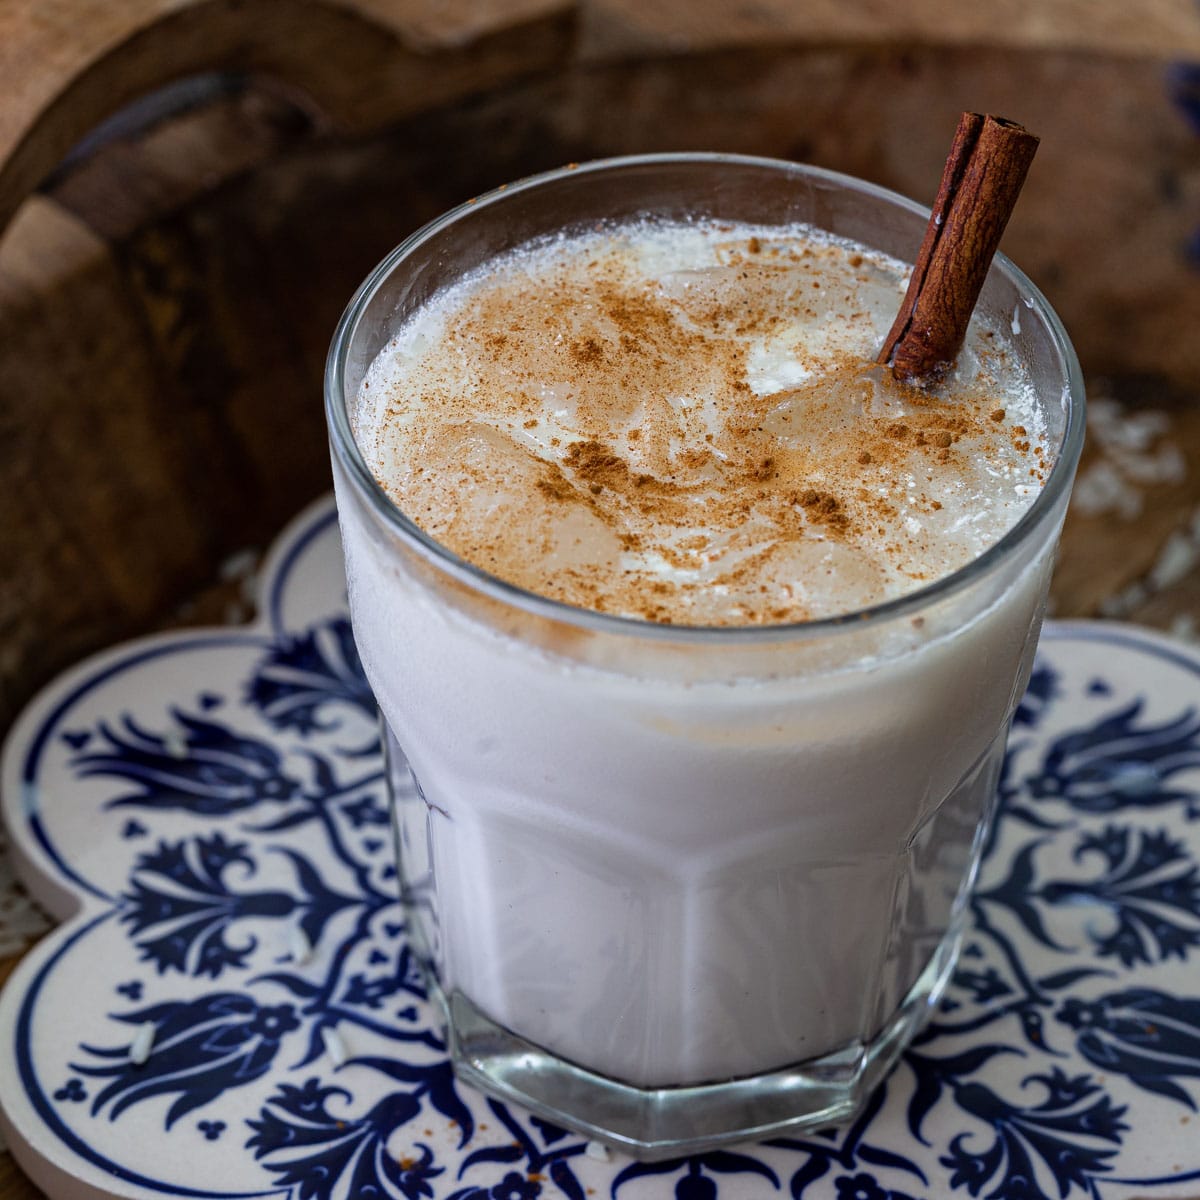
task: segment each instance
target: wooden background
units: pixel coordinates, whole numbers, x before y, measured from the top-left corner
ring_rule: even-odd
[[[602,155],[664,149],[725,149],[819,162],[930,201],[959,110],[1000,112],[1042,134],[1043,144],[1004,245],[1058,307],[1080,350],[1096,415],[1053,594],[1058,615],[1118,615],[1193,636],[1200,608],[1200,11],[1191,0],[996,0],[985,6],[941,0],[371,0],[0,0],[0,483],[0,731],[39,685],[80,655],[149,628],[246,615],[236,576],[301,504],[330,486],[319,387],[324,354],[336,317],[364,273],[411,229],[461,199],[529,172]],[[0,1154],[0,1199],[36,1194]]]

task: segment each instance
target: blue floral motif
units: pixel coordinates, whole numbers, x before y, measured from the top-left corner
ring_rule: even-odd
[[[232,843],[220,833],[172,843],[161,842],[155,851],[141,855],[136,862],[130,891],[122,898],[122,921],[130,926],[143,960],[153,962],[160,973],[172,970],[215,979],[227,968],[242,968],[258,943],[252,935],[239,945],[231,945],[226,936],[234,922],[250,918],[284,918],[301,913],[299,924],[309,941],[315,945],[326,922],[341,909],[358,902],[352,897],[342,896],[326,886],[312,865],[292,850],[281,851],[293,861],[303,897],[280,891],[235,892],[226,885],[225,874],[232,865],[240,865],[248,876],[257,870],[246,842]]]
[[[977,894],[974,903],[977,912],[981,904],[996,903],[1003,905],[1019,920],[1029,934],[1044,945],[1054,949],[1064,949],[1048,932],[1036,901],[1043,898],[1036,881],[1035,858],[1038,851],[1045,843],[1044,838],[1028,842],[1013,858],[1007,877],[1001,882]]]
[[[954,977],[955,986],[969,992],[975,1004],[980,1005],[1012,994],[1013,990],[1009,983],[1004,980],[995,965],[990,965],[980,972],[965,968],[957,970]]]
[[[1014,857],[1006,880],[979,894],[979,900],[1002,903],[1018,918],[1029,934],[1048,947],[1062,949],[1048,931],[1039,902],[1058,907],[1092,906],[1106,921],[1090,923],[1086,932],[1100,958],[1116,957],[1124,966],[1185,957],[1191,948],[1200,944],[1200,871],[1190,859],[1184,845],[1165,831],[1136,831],[1128,827],[1110,825],[1097,832],[1083,835],[1074,853],[1076,862],[1099,855],[1108,865],[1099,877],[1037,881],[1034,863],[1043,840],[1030,842]]]
[[[1102,718],[1088,728],[1062,735],[1052,742],[1039,772],[1025,781],[1030,794],[1037,800],[1062,800],[1081,813],[1106,814],[1122,809],[1150,808],[1187,800],[1189,816],[1200,815],[1193,791],[1170,783],[1177,774],[1200,766],[1200,718],[1191,707],[1163,725],[1137,725],[1145,702],[1138,698],[1119,711]]]
[[[875,1181],[872,1177],[864,1173],[853,1176],[841,1176],[834,1181],[837,1200],[886,1200],[886,1193]]]
[[[853,1176],[842,1176],[834,1180],[836,1200],[913,1200],[906,1193],[882,1188],[870,1174],[860,1173]]]
[[[1051,820],[1022,801],[1021,783],[1015,777],[1016,762],[1025,744],[1013,736],[1010,740],[1003,759],[1001,773],[997,785],[998,808],[1005,819],[992,821],[982,855],[982,861],[986,862],[993,853],[1005,825],[1017,822],[1036,829],[1053,830],[1061,828],[1061,822]]]
[[[1108,826],[1100,832],[1083,837],[1075,853],[1075,859],[1097,854],[1107,862],[1108,870],[1098,878],[1085,881],[1053,881],[1043,884],[1038,893],[1052,904],[1095,904],[1115,917],[1115,927],[1111,932],[1088,931],[1100,957],[1117,957],[1124,966],[1186,956],[1190,948],[1200,945],[1200,870],[1190,860],[1183,843],[1171,837],[1166,830],[1137,832],[1127,827]]]
[[[426,998],[427,992],[416,957],[406,943],[401,948],[393,971],[383,974],[369,977],[362,973],[351,975],[341,998],[341,1003],[359,1006],[374,1010],[382,1008],[385,1002],[401,992],[422,1000]]]
[[[1039,725],[1043,715],[1060,693],[1061,687],[1058,673],[1047,662],[1039,660],[1031,673],[1027,689],[1013,716],[1013,726],[1033,728]]]
[[[300,1087],[283,1083],[256,1120],[248,1122],[253,1133],[246,1146],[269,1168],[278,1186],[292,1188],[295,1200],[329,1200],[334,1195],[416,1200],[434,1195],[430,1181],[443,1174],[444,1168],[435,1165],[431,1148],[419,1142],[413,1146],[418,1155],[394,1158],[387,1148],[389,1138],[421,1112],[420,1091],[388,1094],[360,1118],[335,1117],[328,1109],[332,1097],[350,1103],[352,1094],[341,1088],[322,1086],[317,1078],[310,1078]]]
[[[918,1076],[918,1085],[909,1108],[909,1123],[915,1137],[920,1138],[923,1121],[944,1088],[949,1088],[958,1107],[988,1128],[993,1136],[960,1132],[939,1162],[951,1170],[950,1187],[965,1187],[973,1198],[989,1185],[988,1200],[1018,1200],[1045,1196],[1037,1181],[1039,1161],[1057,1183],[1062,1198],[1075,1189],[1094,1197],[1096,1179],[1106,1172],[1128,1126],[1124,1121],[1125,1107],[1117,1106],[1088,1076],[1068,1076],[1058,1067],[1026,1077],[1024,1086],[1039,1085],[1046,1094],[1040,1103],[1023,1108],[1003,1100],[992,1088],[969,1077],[1004,1048],[983,1047],[956,1057],[940,1059],[911,1053],[908,1057]]]
[[[105,1065],[75,1065],[71,1068],[88,1077],[110,1080],[93,1099],[91,1112],[97,1114],[112,1100],[109,1118],[114,1121],[131,1105],[154,1096],[179,1093],[166,1115],[166,1129],[195,1109],[213,1100],[231,1086],[243,1086],[267,1072],[284,1038],[301,1024],[291,1003],[264,1007],[248,996],[237,993],[216,993],[191,1001],[167,1002],[114,1018],[135,1027],[149,1022],[154,1028],[153,1051],[148,1061],[139,1065],[130,1058],[131,1043],[105,1048],[82,1045],[83,1052],[107,1061]]]
[[[884,1083],[868,1101],[861,1114],[845,1132],[826,1131],[809,1138],[780,1137],[770,1140],[766,1145],[801,1154],[803,1158],[788,1180],[788,1191],[794,1200],[803,1200],[809,1189],[836,1169],[855,1173],[844,1187],[855,1186],[861,1181],[873,1178],[861,1168],[866,1166],[902,1173],[927,1185],[927,1177],[910,1157],[896,1152],[867,1138],[872,1125],[887,1099],[888,1084]],[[698,1165],[717,1169],[712,1162],[712,1155],[687,1160],[690,1171],[695,1172]],[[888,1200],[910,1200],[906,1193],[899,1191],[883,1191]],[[736,1161],[733,1169],[746,1169]]]
[[[150,809],[188,811],[200,816],[222,817],[265,802],[287,803],[300,793],[300,781],[283,772],[281,755],[271,744],[239,733],[225,725],[206,721],[173,709],[173,716],[185,732],[177,742],[142,729],[127,715],[120,732],[104,721],[97,728],[108,749],[78,754],[72,763],[80,777],[116,777],[138,786],[136,790],[107,802],[110,808],[134,806]]]
[[[356,830],[371,826],[384,827],[390,825],[390,817],[386,808],[370,793],[353,802],[342,805],[342,811],[350,820],[352,827]]]
[[[409,1095],[415,1100],[426,1099],[435,1110],[454,1124],[458,1130],[460,1147],[466,1146],[474,1133],[475,1123],[470,1109],[459,1096],[456,1079],[449,1059],[443,1058],[427,1064],[405,1063],[398,1060],[364,1056],[353,1060],[358,1065],[378,1072],[384,1076],[397,1082],[412,1085]]]
[[[452,1193],[447,1200],[517,1200],[525,1188],[536,1187],[539,1195],[541,1179],[547,1176],[568,1200],[584,1200],[585,1192],[570,1162],[586,1150],[584,1141],[553,1124],[535,1117],[526,1117],[524,1122],[507,1106],[495,1100],[488,1100],[489,1108],[511,1140],[501,1145],[485,1146],[470,1153],[464,1160],[459,1171],[459,1178],[480,1168],[498,1164],[507,1168],[504,1176],[496,1183],[473,1184]],[[613,1181],[612,1192],[615,1197],[619,1181]],[[519,1163],[521,1171],[513,1169]]]
[[[653,1163],[634,1163],[619,1172],[611,1187],[614,1198],[623,1186],[631,1180],[649,1175],[682,1173],[674,1188],[676,1200],[715,1200],[718,1188],[711,1174],[752,1174],[767,1180],[777,1189],[781,1183],[774,1170],[752,1155],[737,1152],[719,1150],[678,1160]]]
[[[451,1194],[450,1200],[533,1200],[541,1194],[542,1189],[540,1181],[510,1170],[497,1182],[489,1187],[483,1186],[476,1186],[458,1190]]]
[[[339,722],[327,713],[343,705],[374,720],[376,712],[375,701],[361,665],[348,618],[338,617],[298,635],[282,635],[255,672],[247,688],[247,699],[277,729],[294,731],[303,735],[339,728]],[[373,741],[367,748],[368,752],[376,748]]]
[[[1068,998],[1057,1012],[1057,1019],[1077,1033],[1076,1048],[1087,1060],[1105,1072],[1121,1073],[1141,1089],[1171,1098],[1195,1110],[1196,1104],[1184,1088],[1172,1080],[1177,1077],[1200,1078],[1200,998],[1176,997],[1150,988],[1131,988],[1087,1000],[1075,997]]]
[[[470,1094],[456,1082],[384,865],[379,861],[390,822],[378,746],[350,736],[376,714],[342,613],[266,639],[257,631],[233,678],[188,677],[181,709],[122,717],[124,702],[65,716],[53,752],[80,777],[111,784],[96,811],[127,871],[100,929],[124,948],[100,986],[114,989],[120,1011],[88,1018],[104,1030],[59,1053],[43,1090],[53,1115],[95,1144],[124,1133],[126,1110],[142,1104],[195,1149],[254,1159],[262,1187],[290,1200],[580,1200],[660,1195],[682,1200],[783,1196],[793,1200],[908,1200],[953,1194],[985,1200],[1108,1200],[1110,1187],[1128,1191],[1127,1168],[1142,1152],[1123,1102],[1143,1090],[1186,1117],[1200,1106],[1200,994],[1176,982],[1200,957],[1200,867],[1188,817],[1200,816],[1194,771],[1200,766],[1200,716],[1181,701],[1163,721],[1093,659],[1081,674],[1047,647],[1014,718],[984,882],[969,902],[969,941],[934,1020],[851,1126],[657,1163],[585,1163],[587,1140],[546,1120]],[[1081,718],[1063,721],[1062,706],[1079,703]]]

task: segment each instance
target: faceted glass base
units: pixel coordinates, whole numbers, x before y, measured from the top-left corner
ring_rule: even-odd
[[[488,972],[471,975],[461,958],[463,945],[485,956],[489,949],[445,904],[464,858],[461,826],[417,783],[390,728],[383,726],[408,937],[434,999],[443,1009],[451,1058],[460,1077],[484,1091],[641,1158],[660,1159],[792,1131],[819,1128],[852,1120],[933,1011],[954,967],[973,883],[993,809],[1004,739],[1003,732],[909,843],[902,860],[907,887],[877,893],[889,933],[884,952],[870,962],[856,961],[838,984],[871,1036],[842,1036],[827,1052],[763,1071],[665,1086],[621,1080],[585,1067],[562,1051],[528,1040],[495,1018],[462,977],[488,982]],[[603,1033],[610,1063],[628,1060],[629,1023],[618,1024],[620,994],[602,996],[603,1004],[583,1016],[576,994],[587,989],[568,971],[569,988],[545,998],[559,1002],[530,1023],[551,1043],[554,1023],[573,1015],[585,1032]],[[786,985],[800,977],[791,969],[742,978],[744,994],[764,1012],[769,1003],[800,1029],[819,1020]],[[477,895],[466,915],[483,928],[515,893],[501,890],[494,876],[492,891]],[[489,963],[515,985],[526,979],[516,945],[498,938]],[[805,961],[803,947],[780,939],[767,966]],[[502,857],[493,840],[490,851],[476,854],[470,878],[477,882],[490,856]],[[569,875],[570,888],[580,888],[587,875],[581,867]],[[552,970],[545,969],[532,981],[555,982]],[[540,913],[527,907],[522,920],[537,922]],[[713,1018],[708,1029],[730,1032]],[[914,982],[904,991],[900,973]]]
[[[901,1006],[873,1040],[767,1074],[698,1086],[644,1090],[588,1071],[554,1055],[492,1022],[460,993],[445,994],[427,970],[431,994],[444,1010],[454,1068],[461,1079],[496,1097],[522,1105],[538,1115],[638,1157],[650,1161],[705,1151],[717,1146],[851,1122],[932,1013],[953,970],[961,941],[966,908],[960,908],[953,924]]]

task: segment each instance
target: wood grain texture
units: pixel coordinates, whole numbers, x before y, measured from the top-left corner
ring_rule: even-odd
[[[0,106],[0,226],[84,134],[124,105],[176,79],[213,71],[265,75],[347,131],[364,132],[401,116],[483,91],[525,70],[548,67],[563,59],[573,25],[567,0],[457,1],[442,14],[434,0],[275,0],[251,5],[234,0],[14,0],[0,8],[0,79],[4,80],[4,104]]]
[[[149,553],[171,578],[204,549],[201,531],[187,520],[187,502],[173,485],[178,477],[172,461],[181,443],[178,431],[158,429],[160,396],[142,322],[106,244],[77,220],[45,199],[24,208],[12,236],[0,243],[0,364],[4,394],[3,475],[7,491],[6,520],[0,524],[0,560],[9,564],[0,594],[0,705],[8,716],[18,699],[12,684],[47,659],[60,665],[94,644],[95,631],[115,620],[127,629],[153,612],[139,581],[138,558]],[[47,646],[45,616],[53,611],[61,645]],[[115,557],[105,546],[128,539],[136,551]],[[69,279],[72,303],[63,305],[60,290]]]
[[[329,486],[320,393],[323,357],[340,308],[372,264],[419,224],[474,193],[531,171],[605,154],[694,147],[807,159],[931,200],[949,130],[966,103],[1008,113],[1044,134],[1038,159],[1004,243],[1066,319],[1088,372],[1144,380],[1138,403],[1153,404],[1155,392],[1200,388],[1200,344],[1184,331],[1200,326],[1200,286],[1182,253],[1200,210],[1200,167],[1191,133],[1171,109],[1157,63],[1011,50],[852,49],[733,52],[573,67],[521,77],[478,98],[418,113],[369,138],[341,139],[300,120],[287,97],[254,86],[110,141],[57,173],[0,244],[0,477],[10,481],[9,519],[0,535],[0,728],[35,687],[71,660],[160,620],[191,596],[232,552],[262,543],[303,503]],[[1160,519],[1149,509],[1129,555],[1063,560],[1060,613],[1088,613],[1138,577],[1183,516],[1174,508]]]
[[[11,1155],[6,1152],[0,1152],[0,1200],[42,1200],[44,1193],[39,1190],[17,1166]]]
[[[1032,50],[1082,51],[1156,58],[1186,58],[1200,55],[1200,24],[1190,0],[1145,0],[1138,4],[1086,0],[995,0],[985,5],[957,3],[953,0],[929,0],[901,5],[883,0],[757,0],[752,4],[731,4],[724,0],[585,0],[583,7],[591,33],[590,52],[598,56],[619,57],[657,52],[690,53],[730,47],[802,42],[814,46],[842,43],[892,45],[994,46]]]
[[[1195,568],[1161,586],[1157,581],[1157,568],[1168,541],[1187,531],[1200,513],[1200,410],[1193,390],[1141,377],[1096,380],[1095,395],[1114,398],[1132,414],[1151,411],[1162,415],[1165,430],[1149,450],[1170,447],[1181,455],[1184,467],[1179,477],[1132,484],[1140,502],[1137,511],[1123,515],[1116,508],[1092,515],[1079,504],[1069,512],[1052,588],[1055,616],[1116,616],[1167,631],[1200,636],[1200,606],[1196,602],[1200,584],[1200,545]],[[1098,461],[1111,460],[1096,437],[1088,438],[1078,477],[1083,480]]]
[[[6,485],[6,520],[0,524],[0,729],[39,684],[84,653],[165,623],[220,620],[230,602],[228,586],[209,587],[223,559],[246,546],[259,547],[308,499],[329,487],[319,379],[329,333],[346,298],[373,263],[418,224],[486,187],[572,159],[667,149],[714,149],[810,160],[930,201],[952,123],[963,108],[1002,112],[1039,131],[1044,144],[1003,244],[1062,312],[1087,370],[1134,408],[1165,407],[1188,468],[1182,480],[1148,486],[1137,518],[1070,516],[1054,591],[1057,615],[1092,615],[1152,573],[1164,545],[1200,509],[1200,285],[1185,253],[1200,214],[1200,158],[1195,137],[1164,86],[1163,59],[1200,55],[1200,34],[1192,0],[967,6],[931,0],[897,8],[874,0],[761,0],[741,6],[704,0],[270,0],[7,0],[0,8],[0,217],[18,213],[0,243],[0,477]],[[207,71],[237,84],[204,102],[108,137],[82,157],[63,158],[100,119],[163,83]],[[1200,612],[1200,569],[1130,606],[1127,616],[1169,629]],[[0,1154],[0,1200],[25,1200],[39,1193]]]
[[[19,203],[90,128],[121,106],[175,79],[208,71],[238,71],[269,76],[347,129],[364,132],[411,112],[485,89],[522,70],[560,65],[572,57],[589,60],[750,46],[855,44],[982,45],[1089,51],[1162,59],[1200,55],[1200,26],[1189,0],[1149,0],[1139,5],[1073,0],[1048,5],[1035,0],[1005,0],[982,7],[941,0],[898,6],[875,0],[763,0],[753,5],[730,5],[720,0],[675,0],[649,5],[637,0],[275,0],[251,5],[234,0],[14,0],[0,8],[0,71],[6,102],[0,106],[0,228]]]
[[[199,103],[158,119],[147,119],[136,134],[114,137],[98,152],[76,151],[42,186],[59,205],[73,213],[106,241],[117,242],[133,236],[139,229],[170,214],[320,132],[320,124],[290,96],[260,82],[225,78]]]

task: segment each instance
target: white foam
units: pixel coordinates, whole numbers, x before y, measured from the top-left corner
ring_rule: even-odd
[[[690,622],[701,609],[719,623],[736,623],[754,589],[777,598],[789,541],[830,537],[830,524],[792,518],[782,497],[815,488],[838,499],[846,518],[836,532],[876,581],[868,596],[853,588],[854,603],[880,603],[966,564],[1011,527],[1036,495],[1044,424],[1027,374],[993,327],[977,321],[945,390],[946,413],[972,419],[950,456],[911,446],[899,457],[887,447],[868,471],[853,456],[882,432],[911,423],[920,442],[932,411],[905,398],[884,369],[868,366],[892,319],[908,268],[903,263],[805,227],[773,228],[692,223],[644,223],[546,241],[518,250],[442,292],[407,321],[367,373],[355,413],[355,432],[371,468],[402,509],[453,550],[512,583],[581,606]],[[758,554],[753,579],[740,578],[727,613],[687,591],[721,573],[700,574],[671,549],[688,535],[727,535],[728,570]],[[640,503],[652,490],[621,495],[617,478],[596,481],[571,459],[572,448],[592,441],[609,449],[628,470],[683,490],[667,507]],[[750,619],[759,622],[834,615],[852,603],[834,580],[806,591],[804,605],[750,604]],[[770,486],[743,471],[745,455],[782,459]],[[549,530],[564,522],[599,556],[573,554]],[[890,499],[889,506],[860,504],[861,484]],[[551,491],[537,489],[548,467],[560,472]],[[766,417],[755,415],[756,397],[771,398]],[[992,425],[984,415],[1003,409],[1003,420]],[[653,609],[640,602],[652,590]]]

